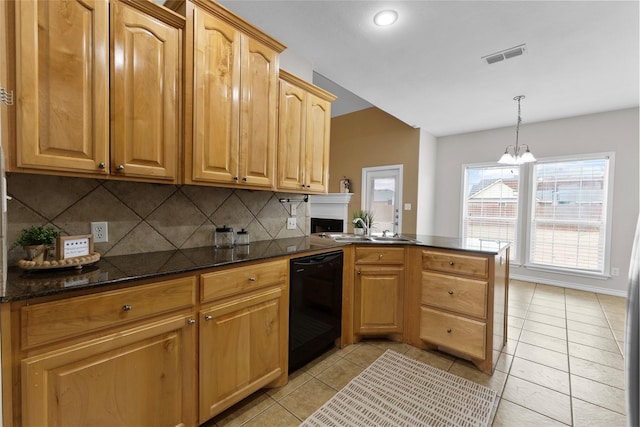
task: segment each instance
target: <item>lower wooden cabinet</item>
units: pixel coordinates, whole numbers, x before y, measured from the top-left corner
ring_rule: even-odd
[[[124,425],[190,426],[195,424],[193,405],[195,398],[195,350],[196,328],[190,316],[182,315],[151,323],[119,333],[92,340],[24,359],[21,363],[23,400],[22,405],[22,426],[70,426],[93,425],[99,426]]]

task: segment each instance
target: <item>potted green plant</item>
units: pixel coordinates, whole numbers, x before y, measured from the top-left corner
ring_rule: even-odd
[[[51,226],[46,227],[42,226],[31,226],[22,230],[13,246],[22,246],[25,251],[27,260],[41,262],[48,258],[49,251],[53,248],[57,238],[58,238],[62,231]]]
[[[354,233],[358,235],[369,235],[370,231],[373,224],[374,217],[373,212],[366,210],[357,210],[353,212],[353,219],[352,223],[354,228]]]

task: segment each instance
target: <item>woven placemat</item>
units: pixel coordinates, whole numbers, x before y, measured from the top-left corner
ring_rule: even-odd
[[[382,356],[355,378],[300,425],[305,427],[356,426],[368,427],[373,426],[450,426],[462,427],[473,426],[488,426],[491,420],[496,396],[496,392],[486,387],[415,360],[391,350],[387,350]]]

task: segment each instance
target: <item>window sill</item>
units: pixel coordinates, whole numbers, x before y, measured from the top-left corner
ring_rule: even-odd
[[[609,280],[612,276],[600,273],[591,272],[565,269],[549,267],[532,264],[527,264],[519,266],[527,270],[536,271],[557,274],[567,275],[571,276],[582,277],[599,280]]]

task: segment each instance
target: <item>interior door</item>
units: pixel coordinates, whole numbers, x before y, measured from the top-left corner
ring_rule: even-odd
[[[389,231],[393,233],[401,233],[402,229],[402,212],[401,208],[402,196],[403,165],[390,165],[388,166],[363,168],[362,183],[362,209],[368,210],[373,212],[374,222],[373,228],[378,232]]]

